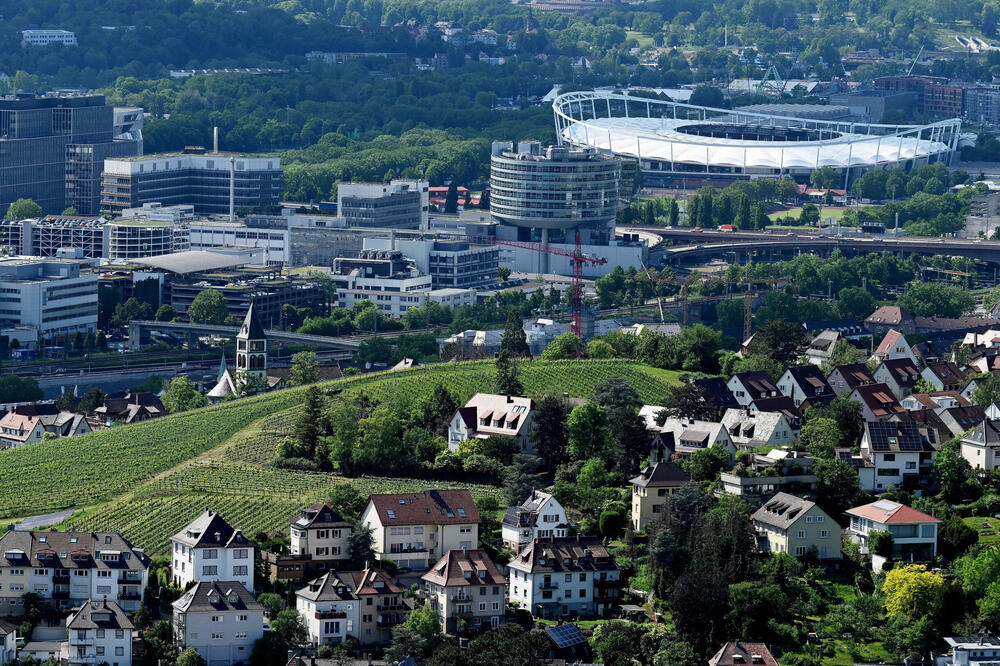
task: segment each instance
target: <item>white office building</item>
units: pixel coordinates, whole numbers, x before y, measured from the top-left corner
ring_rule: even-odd
[[[172,550],[172,578],[175,585],[183,588],[192,582],[237,581],[248,590],[254,590],[254,545],[238,530],[233,528],[218,514],[206,509],[202,514],[171,538]]]
[[[96,332],[98,275],[81,271],[84,262],[67,259],[16,256],[0,258],[0,328],[29,327],[35,329],[39,337],[49,338],[78,332]]]
[[[28,29],[21,31],[22,37],[22,46],[29,47],[44,46],[55,43],[62,44],[68,46],[77,46],[77,40],[74,32],[61,29]]]
[[[200,219],[191,221],[186,224],[191,250],[204,250],[223,247],[249,247],[261,250],[267,263],[277,262],[290,263],[289,229],[285,228],[263,228],[249,227],[244,223]]]

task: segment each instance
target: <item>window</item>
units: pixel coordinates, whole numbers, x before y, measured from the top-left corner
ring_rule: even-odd
[[[247,632],[236,632],[235,634],[235,638],[238,639],[246,639],[247,637]]]
[[[567,573],[564,578],[565,582],[572,582],[572,575],[571,573]]]
[[[216,632],[218,633],[212,633],[211,637],[215,640],[220,640],[224,638],[224,633],[220,632]]]
[[[801,539],[805,538],[806,534],[805,530],[798,530],[796,533],[796,538]]]
[[[211,618],[211,622],[216,623],[224,622],[223,621],[223,616],[219,615],[213,615]]]
[[[804,546],[796,546],[795,549],[795,555],[798,556],[804,556],[806,553],[806,547]]]
[[[248,559],[248,549],[235,549],[233,552],[233,559]]]
[[[248,621],[248,615],[239,615],[237,619],[237,621],[242,622]]]
[[[115,647],[115,656],[124,656],[124,647],[120,646],[116,646],[118,647]]]
[[[587,576],[586,572],[581,572],[579,575],[579,581],[582,582],[586,582],[587,578]]]
[[[122,629],[116,629],[115,634],[115,638],[120,640],[125,638],[124,637],[124,630]]]
[[[824,516],[816,516],[815,518],[815,522],[818,523],[823,523],[824,521]]]
[[[218,567],[214,565],[209,566],[202,566],[202,576],[214,576],[218,574]]]
[[[97,629],[96,632],[96,638],[105,638],[105,630],[103,629]]]
[[[828,538],[830,534],[829,530],[821,530],[819,533],[819,538]]]
[[[105,652],[104,651],[104,646],[97,646],[95,647],[96,655],[100,656],[103,656]]]
[[[218,555],[217,549],[206,549],[203,554],[204,559],[217,559]]]
[[[485,611],[486,609],[486,603],[480,603],[479,606],[479,610],[481,611]]]
[[[233,576],[246,576],[249,568],[245,565],[233,566]]]

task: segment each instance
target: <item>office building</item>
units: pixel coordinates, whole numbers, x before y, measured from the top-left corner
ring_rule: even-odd
[[[278,262],[288,264],[290,259],[289,248],[289,230],[285,228],[258,228],[239,222],[198,219],[186,223],[189,236],[190,249],[195,250],[225,247],[249,247],[262,249],[266,256],[266,263]]]
[[[1000,125],[1000,88],[971,88],[965,91],[965,118],[971,122],[985,124]]]
[[[422,273],[430,275],[433,288],[472,288],[483,287],[498,282],[500,249],[499,245],[473,245],[466,241],[450,240],[390,238],[364,238],[364,248],[374,250],[399,250]]]
[[[429,185],[427,181],[415,181],[393,180],[390,184],[366,183],[340,183],[337,187],[337,211],[348,227],[373,228],[428,229]]]
[[[196,216],[192,205],[181,204],[164,206],[159,202],[148,202],[139,207],[121,210],[120,218],[126,220],[136,220],[160,222],[168,222],[177,225],[190,220],[194,220]]]
[[[97,274],[81,272],[82,262],[68,259],[40,258],[17,256],[0,259],[0,328],[23,327],[35,328],[39,337],[49,338],[78,332],[96,332],[97,318]]]
[[[96,180],[101,170],[92,163],[112,155],[134,155],[138,149],[137,141],[129,139],[116,139],[114,133],[114,111],[101,95],[63,95],[52,93],[38,96],[25,93],[0,98],[0,214],[5,212],[8,205],[19,198],[30,198],[37,202],[47,214],[61,213],[67,206],[67,200],[82,214],[94,212]]]
[[[28,47],[45,46],[55,43],[67,46],[76,46],[77,42],[76,37],[74,32],[61,29],[29,29],[21,31],[22,37],[22,47]]]
[[[191,204],[197,214],[229,214],[231,186],[234,210],[263,210],[276,207],[279,203],[281,184],[280,162],[279,157],[207,152],[203,149],[189,149],[184,152],[105,160],[101,188],[101,212],[117,216],[125,209],[156,201],[163,205]]]
[[[923,114],[936,118],[954,118],[963,117],[965,92],[965,86],[955,85],[931,84],[924,87],[923,102]]]
[[[182,249],[175,246],[175,226],[168,222],[120,219],[106,224],[104,256],[113,261],[124,261],[168,254]]]

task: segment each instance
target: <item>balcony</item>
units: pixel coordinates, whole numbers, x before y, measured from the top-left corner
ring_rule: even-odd
[[[471,603],[472,599],[469,595],[460,594],[458,595],[453,595],[449,597],[449,601],[460,603]]]
[[[137,574],[120,574],[118,578],[118,584],[141,584],[142,580],[141,575]]]
[[[388,555],[415,553],[427,552],[426,546],[420,545],[407,545],[399,547],[390,547],[390,551]]]
[[[410,609],[408,606],[400,602],[400,603],[378,605],[376,608],[377,612],[400,612],[409,611]]]
[[[318,611],[314,613],[315,619],[321,620],[330,619],[346,619],[347,613],[343,611]]]
[[[58,590],[51,592],[51,599],[69,599],[70,595],[69,591]]]
[[[54,583],[68,583],[70,579],[69,572],[64,570],[58,570],[53,573],[52,579]]]
[[[142,595],[138,592],[123,592],[118,594],[118,599],[122,601],[132,600],[134,601],[138,601],[142,599]]]
[[[405,615],[401,614],[392,614],[388,615],[384,615],[377,618],[376,625],[381,628],[389,628],[397,625],[405,621]]]
[[[539,589],[546,590],[551,590],[558,589],[558,583],[551,581],[544,581],[539,585]]]

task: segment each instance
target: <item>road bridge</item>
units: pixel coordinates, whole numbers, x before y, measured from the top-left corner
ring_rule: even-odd
[[[193,340],[196,345],[198,336],[214,336],[235,338],[239,330],[238,326],[213,325],[182,322],[163,322],[144,320],[132,320],[129,325],[129,348],[133,351],[139,351],[143,344],[148,344],[150,333],[156,331],[187,337],[189,342]],[[306,345],[343,352],[343,359],[350,359],[358,348],[362,339],[357,338],[311,335],[271,329],[264,331],[268,340],[282,343]]]

